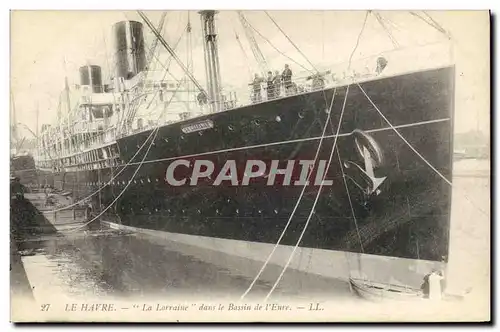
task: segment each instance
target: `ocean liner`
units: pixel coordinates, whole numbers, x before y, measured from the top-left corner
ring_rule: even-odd
[[[455,72],[453,65],[386,74],[387,58],[378,57],[376,70],[367,74],[312,70],[305,78],[287,78],[286,71],[269,89],[257,79],[248,86],[253,89],[251,102],[240,102],[236,94],[222,88],[216,26],[217,11],[199,11],[202,24],[207,88],[202,86],[176,52],[144,13],[139,13],[144,22],[122,21],[113,26],[116,71],[110,84],[104,84],[100,66],[86,64],[80,68],[80,101],[67,120],[54,127],[45,126],[40,138],[39,155],[36,160],[40,187],[49,186],[72,195],[76,204],[90,204],[92,217],[116,227],[165,236],[173,240],[284,266],[291,252],[296,254],[289,267],[336,278],[344,278],[356,272],[366,279],[418,288],[426,274],[442,269],[447,260],[451,197],[452,149]],[[166,71],[151,70],[156,47],[165,48],[175,62],[183,69],[188,80],[165,80]],[[144,41],[146,26],[156,37],[148,51]],[[136,116],[148,110],[160,115],[155,121]],[[299,254],[310,256],[309,260],[298,259]]]

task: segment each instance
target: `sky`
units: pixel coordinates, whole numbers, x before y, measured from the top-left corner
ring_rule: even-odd
[[[134,11],[11,11],[11,89],[16,111],[16,120],[36,132],[36,107],[39,111],[38,126],[55,121],[59,97],[64,87],[64,79],[66,75],[70,85],[79,84],[78,67],[87,64],[101,65],[106,78],[113,70],[111,28],[114,23],[124,20],[142,20]],[[396,11],[379,11],[393,38],[394,43],[372,13],[368,16],[352,62],[384,52],[390,52],[389,62],[394,68],[411,70],[417,68],[454,62],[457,68],[456,89],[455,132],[464,132],[477,129],[488,133],[490,120],[489,85],[489,17],[486,11],[464,11],[430,12],[431,16],[452,35],[452,43],[441,33],[408,12]],[[309,62],[318,68],[341,68],[348,60],[355,46],[367,11],[272,11],[268,12],[301,51],[297,50],[278,29],[264,11],[244,11],[247,20],[279,50],[306,68],[312,68]],[[223,84],[238,87],[247,86],[250,75],[259,70],[235,11],[220,11],[217,16],[217,30],[219,37],[219,54]],[[196,11],[168,11],[163,31],[164,38],[171,46],[177,41],[189,19],[193,27],[191,35],[194,76],[204,85],[205,79],[200,18]],[[270,68],[280,71],[287,62],[296,73],[301,70],[300,66],[281,55],[256,33],[255,36]],[[188,39],[184,36],[177,49],[178,56],[186,63],[188,55]],[[156,26],[159,22],[162,11],[144,12]],[[168,53],[158,45],[158,57],[162,62],[167,59]],[[145,25],[146,45],[151,45],[154,37]],[[182,78],[181,69],[172,64],[172,72]],[[30,137],[29,132],[22,128],[18,133]],[[243,46],[242,51],[234,35],[239,36]]]

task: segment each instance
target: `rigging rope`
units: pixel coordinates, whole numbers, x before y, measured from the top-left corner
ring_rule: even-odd
[[[248,65],[250,65],[250,61],[248,56],[245,51],[243,46],[234,26],[233,25],[234,34],[235,32],[235,37],[242,52],[246,60]],[[250,66],[247,66],[248,72],[250,79],[252,76],[252,74]]]
[[[154,53],[156,52],[156,48],[158,43],[158,39],[156,39],[153,41],[153,45],[150,47],[150,51],[146,58],[147,63],[150,63]],[[163,32],[164,28],[164,22],[167,14],[166,10],[165,12],[163,12],[161,17],[157,29],[158,31]]]
[[[247,61],[247,63],[251,63],[250,62],[249,58],[244,49],[240,39],[238,35],[235,30],[235,37],[245,58]],[[249,73],[249,77],[251,77],[251,70],[249,66],[247,66],[248,71]]]
[[[384,16],[382,16],[382,14],[378,12],[378,16],[379,15],[381,19],[385,21],[395,29],[399,31],[401,31],[401,28],[395,23],[390,19]]]
[[[141,146],[140,146],[136,152],[131,158],[128,163],[124,165],[122,169],[115,175],[103,186],[84,198],[79,200],[71,205],[61,208],[49,211],[45,211],[48,213],[52,213],[61,211],[66,210],[79,204],[83,202],[97,194],[110,184],[115,179],[130,165],[135,165],[138,163],[132,163],[135,158],[143,148],[153,133],[153,130]],[[172,57],[167,58],[168,65],[165,69],[165,73],[163,78],[164,80],[168,72],[169,66],[170,66]],[[173,97],[180,87],[180,84],[174,93],[172,97]],[[164,109],[160,116],[162,116],[166,109]],[[180,39],[176,42],[176,47],[180,40]],[[158,118],[157,122],[161,119]],[[137,107],[140,107],[140,103]]]
[[[383,21],[383,20],[379,13],[377,13],[373,12],[373,14],[386,33],[391,41],[394,47],[395,48],[399,48],[400,46],[399,44]]]
[[[347,85],[344,101],[340,115],[336,134],[327,165],[314,202],[308,217],[301,233],[291,253],[287,262],[281,272],[278,278],[271,289],[268,293],[264,301],[267,301],[281,280],[285,272],[290,264],[299,245],[306,231],[313,214],[315,213],[315,208],[320,196],[324,181],[332,160],[333,154],[337,145],[337,141],[339,132],[341,126],[346,104],[349,90],[349,85]]]
[[[422,12],[433,22],[433,24],[432,26],[445,35],[449,38],[451,38],[451,36],[449,32],[445,29],[435,20],[425,11]]]
[[[388,29],[388,30],[392,31],[396,30],[401,32],[402,28],[396,24],[390,19],[387,17],[382,15],[382,13],[378,12],[372,11],[373,14],[377,13],[377,15]],[[415,46],[419,46],[419,42],[414,36],[411,32],[410,34],[407,34],[405,38],[408,40],[411,40],[410,45],[416,44],[415,45]],[[403,47],[399,46],[395,49],[398,50],[406,48],[413,48],[413,46],[405,47]]]
[[[297,46],[285,32],[272,17],[267,11],[264,11],[266,14],[275,25],[287,39],[292,45],[306,60],[311,66],[314,70],[315,72],[319,72],[318,71],[314,65],[312,63],[305,55]]]
[[[357,49],[359,45],[360,39],[365,28],[368,17],[368,15],[371,13],[368,10],[365,16],[363,24],[359,34],[358,35],[357,40],[355,46],[352,51],[350,57],[349,56],[348,66],[347,70],[349,71],[351,66],[352,59],[356,50]]]
[[[429,14],[424,11],[423,11],[426,16],[432,21],[430,22],[419,14],[415,12],[411,11],[410,10],[410,14],[418,18],[426,23],[438,31],[443,34],[449,39],[451,39],[451,37],[448,32],[439,25]]]
[[[170,63],[172,62],[173,58],[171,55],[167,60],[167,63],[165,64],[162,63],[156,54],[155,53],[154,57],[161,66],[171,75],[174,80],[180,81],[169,71]],[[187,31],[188,30],[188,26],[186,26],[186,27],[175,43],[173,49],[175,50],[179,44],[182,38]]]
[[[310,72],[314,75],[319,73],[319,72],[314,65],[309,59],[298,47],[285,32],[278,24],[270,15],[266,10],[265,12],[266,14],[281,32],[288,40],[297,51],[303,56],[306,61],[310,64],[314,71],[307,69],[306,70]],[[323,98],[326,105],[327,101],[325,89],[322,90]]]
[[[181,85],[179,84],[168,102],[165,103],[164,108],[162,112],[159,116],[157,120],[157,125],[155,129],[153,129],[148,137],[142,145],[127,164],[114,176],[109,180],[107,184],[99,189],[90,196],[86,197],[85,200],[99,192],[105,188],[112,181],[120,174],[124,171],[126,167],[132,164],[131,162],[137,155],[142,149],[146,143],[153,134],[154,132],[154,137],[151,141],[149,146],[143,158],[126,186],[120,193],[117,198],[95,217],[89,221],[80,226],[68,231],[65,230],[64,232],[72,232],[81,229],[97,219],[109,209],[123,194],[130,184],[143,164],[152,146],[160,127],[159,121],[170,104],[179,89],[180,89]],[[168,72],[168,68],[167,66],[163,79],[165,78]],[[70,206],[63,209],[67,209],[72,206],[74,206],[77,204],[73,204]],[[171,60],[171,57],[168,58]],[[170,60],[169,66],[171,62]],[[82,200],[78,201],[81,202]]]
[[[273,43],[263,35],[247,20],[246,23],[247,21],[248,26],[252,29],[262,38],[272,47],[280,54],[299,66],[305,70],[313,74],[315,73],[309,69],[290,57],[281,51],[276,47],[275,47]]]
[[[208,99],[208,95],[205,90],[191,73],[187,69],[180,59],[178,57],[173,49],[166,42],[159,32],[154,27],[149,19],[142,11],[138,11],[139,14],[161,43],[165,48],[174,58],[178,64],[181,68],[195,85],[201,93],[203,93]]]
[[[120,123],[116,126],[122,130],[126,130],[127,126],[131,125],[131,124],[137,113],[137,110],[142,106],[143,100],[141,100],[139,104],[135,104],[128,108],[127,112],[123,114],[123,118],[121,120],[121,125]],[[152,58],[147,59],[147,60],[147,69],[146,74],[141,77],[138,85],[142,82],[142,87],[141,94],[146,88],[146,84],[144,84],[148,77],[151,71],[151,69]],[[148,52],[152,55],[156,55],[156,51],[152,49],[156,45],[155,41],[157,40],[156,38],[154,42],[153,40],[153,45],[150,46]],[[124,15],[128,21],[132,21],[124,11]],[[129,105],[133,102],[129,101]],[[139,92],[136,94],[139,95]]]
[[[159,58],[157,54],[153,54],[153,56],[156,60],[163,68],[166,72],[162,79],[163,81],[166,77],[167,72],[172,78],[178,82],[180,82],[169,70],[171,62],[173,58],[171,56],[167,59],[166,64],[163,64]],[[186,30],[184,30],[182,34],[179,37],[174,45],[173,49],[175,50],[179,44],[181,40],[188,28],[188,26],[186,26]],[[147,110],[150,107],[159,90],[158,89],[155,93],[155,94],[146,108]],[[153,113],[151,111],[151,113],[149,115]]]
[[[274,246],[273,249],[262,266],[260,270],[253,280],[250,285],[241,297],[242,299],[249,293],[260,276],[269,262],[275,251],[280,243],[288,228],[292,220],[299,205],[307,187],[307,185],[312,174],[312,165],[308,176],[300,194],[295,205],[287,222],[278,240]],[[335,98],[336,94],[336,88],[335,88],[330,105],[328,114],[327,119],[323,128],[322,134],[318,145],[314,159],[314,165],[316,162],[320,152],[323,140],[325,136],[327,125],[331,116],[331,112]]]
[[[189,72],[193,72],[194,70],[193,60],[192,37],[192,32],[191,34],[192,29],[190,17],[190,13],[188,10],[187,17],[187,21],[188,19],[186,31],[188,33],[186,49],[187,47],[186,56],[187,68]],[[190,91],[191,83],[188,78],[189,77],[185,77],[185,79],[187,87],[187,97],[188,101],[187,105],[188,111],[192,111],[190,106],[189,101],[191,101],[191,95]]]
[[[265,76],[269,69],[267,62],[261,51],[259,46],[253,34],[249,28],[249,24],[247,20],[241,11],[237,11],[237,14],[241,23],[243,27],[245,34],[250,45],[251,50],[257,63],[261,70],[263,75]]]

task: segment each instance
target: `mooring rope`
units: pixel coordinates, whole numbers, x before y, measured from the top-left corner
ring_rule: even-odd
[[[310,177],[312,173],[312,169],[310,169],[307,179],[298,198],[289,218],[270,254],[268,256],[257,275],[256,275],[247,289],[242,295],[241,298],[242,299],[249,293],[260,276],[266,267],[281,241],[287,230],[290,224],[301,201],[306,189],[309,182]],[[335,89],[332,97],[327,117],[327,121],[325,122],[320,140],[315,154],[313,166],[316,162],[320,152],[323,140],[324,139],[328,123],[331,116],[333,104],[335,99],[336,93],[336,89]]]
[[[312,207],[308,217],[301,233],[291,253],[287,262],[281,272],[278,278],[271,289],[268,293],[264,301],[267,301],[281,280],[285,272],[290,264],[301,241],[307,229],[312,216],[315,212],[315,208],[320,196],[324,181],[332,160],[333,154],[337,145],[338,136],[336,135],[330,154],[328,163],[317,193]],[[345,96],[344,101],[340,115],[338,124],[337,129],[337,134],[340,130],[340,126],[341,126],[347,100],[349,90],[349,86],[348,84]]]
[[[69,233],[80,230],[99,218],[101,216],[110,208],[114,205],[114,204],[124,193],[130,185],[140,169],[144,163],[145,159],[146,159],[159,131],[160,125],[157,125],[155,129],[151,131],[150,137],[154,132],[154,137],[150,142],[148,147],[140,163],[132,176],[128,181],[126,185],[113,201],[95,217],[81,225],[73,229],[69,230],[65,230],[60,233]],[[169,107],[170,103],[173,99],[178,90],[180,89],[181,85],[179,85],[172,95],[169,101],[165,105],[163,110],[164,111]],[[162,112],[159,117],[160,119],[164,112]]]
[[[339,151],[337,151],[338,158],[343,180],[348,198],[351,211],[353,220],[354,220],[355,226],[356,231],[360,242],[360,245],[362,253],[364,253],[364,249],[361,236],[359,229],[358,224],[353,205],[352,201],[348,187],[345,173],[344,173],[340,155]]]
[[[424,163],[428,166],[441,178],[449,185],[453,188],[453,183],[449,180],[438,170],[423,156],[414,148],[412,144],[408,142],[405,138],[397,129],[387,118],[381,111],[364,90],[359,83],[356,83],[361,91],[367,99],[379,114],[387,123],[390,127],[406,144]],[[489,214],[482,209],[475,205],[471,199],[462,191],[462,195],[481,212],[485,215],[489,217]]]
[[[62,233],[70,233],[75,232],[85,227],[91,223],[96,220],[105,213],[108,209],[112,207],[117,200],[121,197],[130,185],[138,172],[140,169],[142,165],[139,165],[132,176],[129,180],[127,184],[123,189],[111,203],[96,216],[90,220],[79,226],[74,228],[75,229],[60,231]],[[142,160],[144,161],[153,145],[152,143],[156,137],[159,130],[159,127],[152,131],[155,133],[155,134]]]
[[[49,211],[44,211],[44,213],[53,213],[69,209],[87,200],[100,192],[119,176],[128,166],[133,165],[134,165],[133,161],[135,158],[143,148],[147,142],[150,138],[154,131],[151,131],[150,135],[147,138],[127,164],[123,165],[122,169],[114,176],[103,186],[99,188],[95,191],[87,196],[70,205],[57,209]]]
[[[359,83],[356,83],[359,88],[363,94],[364,94],[367,99],[377,111],[379,114],[387,123],[391,128],[408,146],[411,150],[415,153],[437,174],[446,182],[450,185],[452,185],[451,181],[449,180],[442,174],[429,162],[414,148],[390,122],[380,110],[372,100],[366,93]]]

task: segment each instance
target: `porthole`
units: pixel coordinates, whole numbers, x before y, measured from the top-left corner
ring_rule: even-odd
[[[260,121],[257,119],[256,119],[253,121],[256,126],[259,126],[260,125]]]
[[[304,118],[304,114],[302,111],[298,113],[299,118],[302,118],[300,119]]]
[[[231,131],[235,130],[233,129],[235,128],[231,125],[228,125],[228,129]]]
[[[281,118],[278,114],[278,116],[275,117],[277,118],[275,118],[277,122],[281,122]]]

